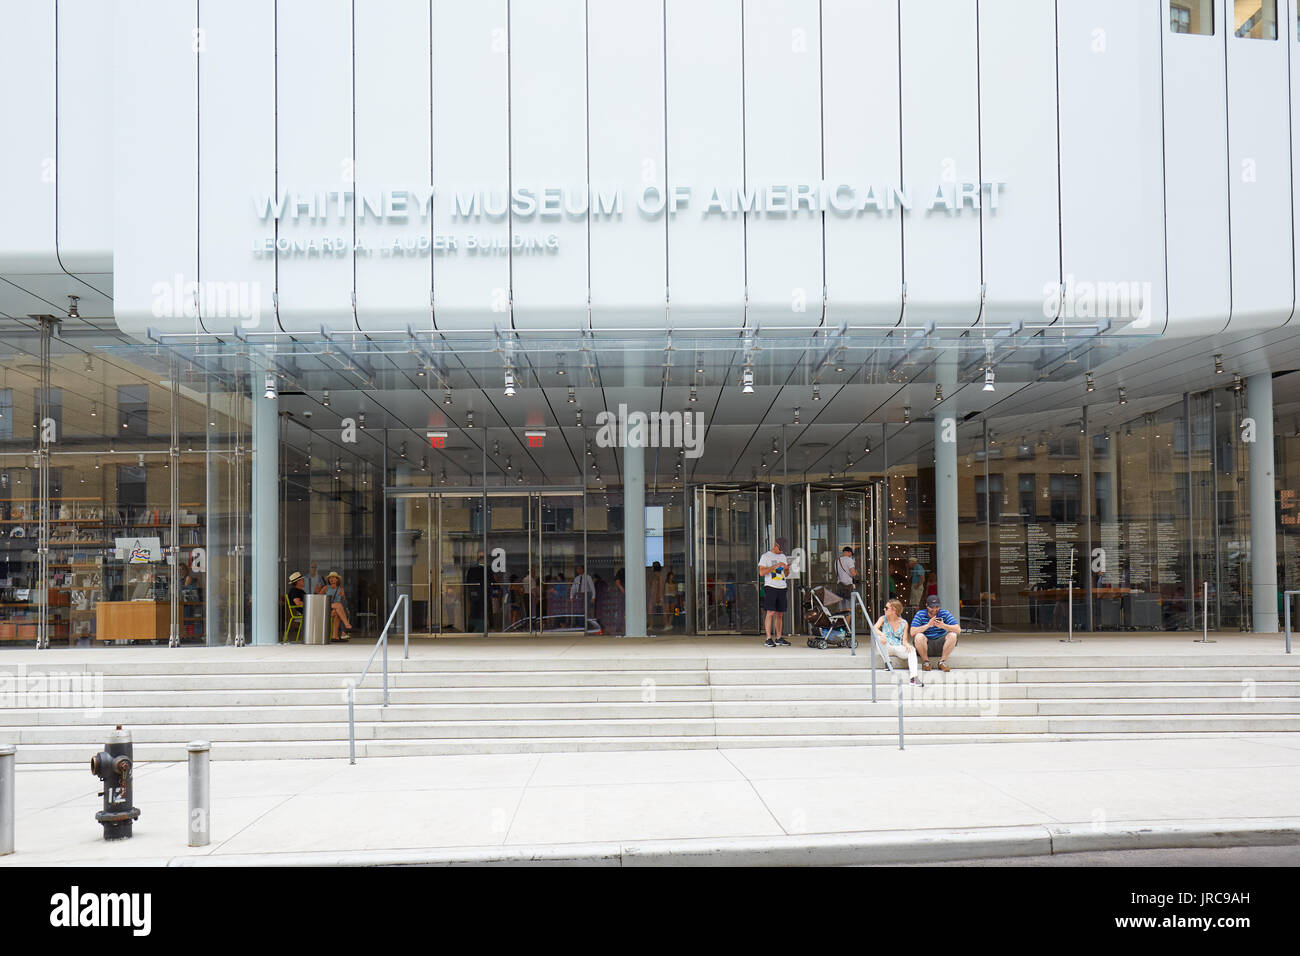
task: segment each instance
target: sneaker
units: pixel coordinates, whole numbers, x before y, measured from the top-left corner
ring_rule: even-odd
[[[938,665],[940,670],[944,672],[950,672],[950,667],[946,661],[941,660]]]
[[[782,638],[777,638],[775,642],[777,645],[790,646],[790,642]]]
[[[927,672],[931,670],[931,664],[928,660],[923,662],[922,663],[922,669]]]
[[[767,638],[763,644],[767,647],[774,647],[778,645],[774,642],[771,638]]]
[[[910,684],[920,687],[924,686],[923,682],[917,677],[911,677],[910,680]]]

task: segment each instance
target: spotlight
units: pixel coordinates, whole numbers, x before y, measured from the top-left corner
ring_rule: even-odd
[[[868,456],[871,452],[871,443],[868,437],[865,442],[863,454]]]
[[[800,409],[797,405],[793,410],[793,416],[792,425],[800,425]]]
[[[472,410],[468,410],[466,413],[466,428],[470,429],[474,428],[474,414]]]
[[[84,371],[88,373],[93,372],[93,361],[91,355],[87,354],[85,358]]]
[[[420,469],[422,472],[427,470],[427,456],[422,456],[420,463]]]
[[[516,394],[514,373],[511,369],[507,369],[504,376],[505,388],[505,396],[512,397]]]
[[[1214,358],[1215,374],[1223,374],[1224,370],[1221,353],[1216,353],[1213,357]]]
[[[812,388],[812,401],[816,402],[820,402],[821,398],[820,389],[820,384],[814,384]]]
[[[451,406],[453,403],[452,394],[451,390],[448,389],[444,391],[442,403],[446,406]]]
[[[1121,386],[1118,391],[1119,401],[1119,405],[1122,406],[1127,405],[1126,388]]]
[[[364,411],[359,413],[358,420],[358,425],[360,429],[364,430],[366,426],[365,423],[365,415]]]
[[[1244,387],[1244,382],[1238,373],[1234,373],[1233,379],[1234,377],[1233,385],[1231,386],[1233,391],[1238,393],[1242,391]]]
[[[265,378],[265,398],[274,400],[277,396],[274,374],[267,371]]]
[[[752,367],[746,366],[743,371],[742,376],[743,387],[741,391],[745,394],[751,394],[754,392],[753,381],[754,377]]]
[[[1095,382],[1091,372],[1085,373],[1086,387],[1086,392],[1092,393],[1091,392],[1095,391]]]
[[[575,410],[575,427],[583,427],[583,413],[581,408]]]
[[[79,313],[78,306],[79,296],[73,295],[68,295],[67,297],[70,302],[67,314],[69,318],[79,318]]]
[[[400,458],[404,460],[407,458],[407,445],[405,441],[401,443],[399,451]]]
[[[567,402],[570,404],[576,404],[576,399],[575,390],[574,386],[569,386],[567,390]]]
[[[509,456],[507,456],[505,470],[509,473],[512,469],[512,458]]]
[[[698,394],[696,385],[692,384],[690,387],[689,400],[692,404],[698,402]]]
[[[565,366],[565,360],[564,355],[561,353],[557,355],[557,375],[561,376],[565,376],[567,373]]]
[[[91,417],[97,417],[97,402],[92,402],[90,413]]]
[[[520,472],[517,478],[517,483],[523,484],[525,479],[523,474],[524,473]]]
[[[911,408],[910,404],[905,404],[903,410],[903,422],[906,426],[910,424],[910,418]]]
[[[935,391],[935,404],[942,402],[944,398],[941,384],[937,383]]]
[[[330,407],[330,402],[329,391],[325,390],[323,393],[323,407]]]
[[[779,457],[780,454],[778,438],[774,436],[772,440],[772,447],[771,451],[774,457]]]
[[[988,392],[995,392],[995,374],[992,368],[985,369],[983,391]]]
[[[439,480],[440,484],[446,484],[447,480],[447,475],[445,467],[440,470]]]

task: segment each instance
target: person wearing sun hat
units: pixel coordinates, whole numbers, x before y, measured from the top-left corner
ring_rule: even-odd
[[[345,607],[346,594],[342,586],[341,576],[337,570],[331,570],[325,577],[325,584],[318,589],[317,593],[325,595],[331,608],[332,625],[331,630],[331,641],[347,642],[348,636],[339,637],[338,633],[340,625],[345,634],[349,634],[352,628]]]
[[[306,596],[305,579],[303,575],[298,570],[291,573],[288,579],[290,600],[296,606],[300,607],[304,605]]]

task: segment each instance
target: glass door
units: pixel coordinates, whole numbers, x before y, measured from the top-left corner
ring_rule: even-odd
[[[872,515],[878,508],[879,489],[873,484],[842,486],[808,484],[795,497],[796,524],[800,543],[807,557],[808,575],[802,583],[806,587],[824,587],[833,593],[841,583],[849,583],[873,614],[883,607],[884,595],[880,587],[881,567]],[[851,555],[844,552],[846,547],[851,549]]]
[[[693,490],[693,545],[696,631],[700,634],[756,634],[761,630],[758,560],[771,544],[773,490],[771,486],[701,485]]]

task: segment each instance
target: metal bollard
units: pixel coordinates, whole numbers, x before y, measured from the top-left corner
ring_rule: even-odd
[[[211,807],[210,800],[210,742],[196,739],[187,745],[188,759],[188,846],[195,847],[207,846],[210,842]]]
[[[14,853],[15,841],[15,755],[16,749],[14,745],[0,745],[0,856]]]

